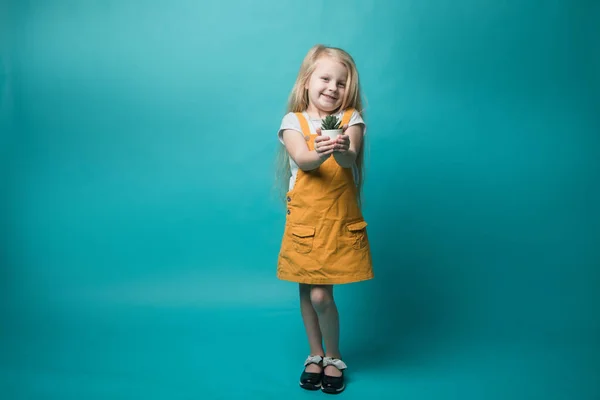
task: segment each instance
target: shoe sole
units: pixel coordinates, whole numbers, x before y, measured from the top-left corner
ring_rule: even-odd
[[[300,382],[300,387],[306,390],[310,390],[313,391],[321,389],[321,384],[312,385],[308,385],[301,383]]]
[[[338,394],[344,391],[345,389],[345,385],[341,387],[343,388],[337,389],[321,387],[321,391],[328,394]]]

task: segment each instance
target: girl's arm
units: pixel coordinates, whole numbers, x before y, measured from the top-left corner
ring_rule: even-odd
[[[338,147],[342,147],[341,152],[339,149],[332,154],[339,165],[344,168],[349,168],[353,165],[362,144],[362,141],[364,129],[364,125],[360,124],[349,126],[344,133],[348,138],[338,137],[337,144]],[[343,141],[349,139],[349,143],[343,144]],[[342,148],[348,148],[344,151]]]
[[[315,140],[319,142],[320,153],[315,150],[309,150],[305,140],[302,134],[295,130],[284,130],[283,134],[283,141],[290,156],[302,171],[309,171],[318,168],[333,152],[334,142],[329,143],[322,141],[318,136]]]

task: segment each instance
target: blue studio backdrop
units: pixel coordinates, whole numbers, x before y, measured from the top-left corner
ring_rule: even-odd
[[[354,56],[360,72],[366,103],[368,145],[364,211],[371,241],[376,279],[360,284],[336,287],[341,319],[341,349],[349,368],[346,399],[539,399],[591,400],[600,398],[599,245],[599,93],[600,86],[599,3],[591,1],[329,1],[74,1],[0,1],[0,112],[2,192],[0,199],[0,396],[5,399],[245,399],[308,398],[296,384],[308,351],[298,308],[297,286],[275,279],[276,261],[286,210],[273,196],[276,135],[294,79],[306,51],[317,42],[344,48]]]

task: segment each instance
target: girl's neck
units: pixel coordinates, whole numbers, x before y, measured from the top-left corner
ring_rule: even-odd
[[[306,113],[307,113],[309,117],[322,119],[329,115],[335,114],[335,112],[333,113],[325,112],[320,110],[315,107],[308,105],[310,106],[306,109]]]

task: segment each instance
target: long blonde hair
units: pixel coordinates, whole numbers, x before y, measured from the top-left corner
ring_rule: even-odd
[[[334,58],[345,66],[348,73],[346,85],[346,91],[340,108],[333,111],[333,114],[352,107],[365,119],[358,73],[354,59],[344,49],[317,44],[308,51],[302,63],[294,85],[288,99],[287,112],[303,112],[308,108],[309,102],[308,92],[305,87],[316,67],[317,61],[324,56]],[[284,201],[288,190],[291,173],[289,155],[284,145],[279,145],[276,160],[276,179],[279,198]],[[358,187],[357,193],[359,204],[361,203],[361,196],[364,177],[364,158],[365,138],[357,154],[356,163],[358,170]]]

